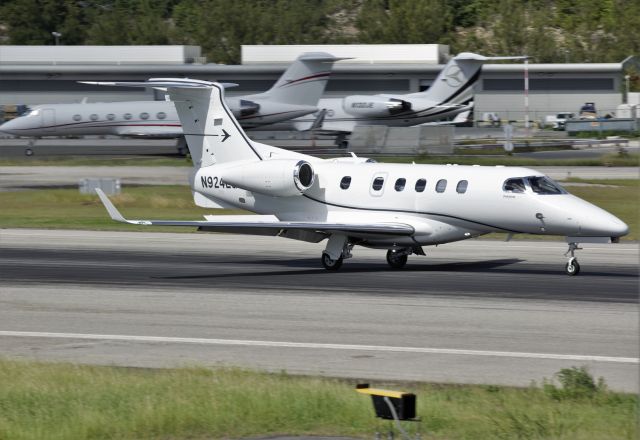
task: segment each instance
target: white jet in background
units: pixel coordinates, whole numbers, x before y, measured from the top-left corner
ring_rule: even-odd
[[[94,103],[53,104],[35,106],[29,113],[0,125],[0,131],[22,137],[56,136],[113,135],[128,137],[172,139],[182,137],[183,131],[173,102],[161,101],[122,101],[124,102]],[[245,129],[254,128],[314,113],[318,110],[317,104],[324,91],[331,72],[333,63],[344,58],[338,58],[324,52],[311,52],[300,55],[288,68],[274,85],[264,93],[227,98],[226,103]],[[183,142],[178,148],[186,148]]]
[[[102,192],[97,190],[111,217],[115,220],[137,225],[194,226],[204,231],[280,236],[310,242],[328,241],[320,261],[327,270],[338,270],[355,245],[387,250],[387,262],[393,268],[403,268],[410,254],[425,255],[422,247],[463,240],[492,232],[523,233],[567,236],[570,256],[566,265],[568,275],[576,275],[581,269],[574,255],[579,242],[611,242],[628,233],[627,225],[611,214],[569,193],[546,176],[532,169],[511,167],[421,165],[376,163],[363,158],[322,159],[277,148],[249,140],[224,101],[224,89],[220,84],[186,79],[152,79],[146,82],[106,84],[121,86],[151,87],[166,91],[175,104],[183,126],[194,165],[190,178],[195,204],[208,208],[239,208],[255,212],[261,215],[206,216],[202,221],[159,220],[126,220]]]

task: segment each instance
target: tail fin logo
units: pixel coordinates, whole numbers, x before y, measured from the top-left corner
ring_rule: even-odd
[[[445,73],[445,82],[451,87],[458,87],[462,84],[461,73],[462,73],[460,69],[457,65],[451,65]]]

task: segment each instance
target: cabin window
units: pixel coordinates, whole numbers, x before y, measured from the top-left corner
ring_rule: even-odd
[[[73,116],[73,120],[76,121],[80,121],[82,120],[82,116],[79,114],[77,114]]]
[[[399,192],[404,190],[406,183],[406,179],[404,178],[400,178],[396,180],[395,185],[395,190]]]
[[[457,193],[462,194],[466,192],[467,190],[468,185],[468,181],[466,180],[462,180],[460,181],[459,181],[456,187],[456,189]]]
[[[344,190],[348,189],[350,186],[351,180],[351,176],[344,176],[341,180],[340,184],[340,188]]]
[[[90,118],[92,121],[97,121],[99,118],[97,114],[92,114],[91,113]]]
[[[149,114],[150,113],[144,112],[140,114],[140,118],[144,120],[145,120],[149,118]]]
[[[527,179],[533,191],[538,194],[563,194],[567,192],[564,189],[549,178],[542,176],[537,176],[533,177],[528,177]]]
[[[373,182],[372,187],[374,191],[379,191],[382,189],[384,182],[384,178],[382,177],[376,177]]]
[[[426,179],[420,179],[416,181],[415,187],[415,191],[418,192],[422,192],[425,190],[426,186]]]
[[[130,113],[125,113],[124,116],[123,116],[125,120],[130,120],[132,118],[132,114]]]
[[[115,114],[111,113],[106,115],[107,120],[112,121],[115,119]]]
[[[223,119],[221,118],[218,118],[214,119],[214,126],[218,126],[222,125],[223,121]]]
[[[165,112],[158,112],[156,116],[157,116],[157,119],[161,119],[161,120],[166,118],[166,116],[167,116]]]
[[[503,186],[503,190],[507,192],[518,193],[525,193],[525,186],[524,179],[520,178],[512,178],[507,180],[506,180]]]
[[[436,187],[436,192],[441,193],[443,193],[446,189],[447,184],[447,180],[445,179],[441,179],[437,182]]]

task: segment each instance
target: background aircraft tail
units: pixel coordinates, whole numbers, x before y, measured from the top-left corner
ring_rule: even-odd
[[[527,57],[487,57],[472,53],[465,52],[457,55],[450,60],[439,74],[430,88],[423,92],[410,94],[411,97],[425,99],[438,105],[451,104],[463,104],[473,99],[473,86],[479,78],[482,66],[485,62],[490,60],[523,59]]]
[[[271,89],[263,93],[250,96],[256,98],[266,98],[283,103],[298,105],[316,106],[324,91],[332,69],[333,62],[348,58],[339,58],[327,53],[321,52],[309,52],[301,55],[291,64]]]

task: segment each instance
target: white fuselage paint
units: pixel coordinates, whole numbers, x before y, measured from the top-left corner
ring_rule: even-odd
[[[316,160],[311,162],[317,175],[312,187],[303,194],[289,197],[272,197],[224,184],[211,188],[202,184],[208,177],[220,179],[227,164],[215,165],[199,169],[193,176],[192,187],[195,191],[229,205],[262,214],[271,214],[283,221],[338,222],[370,222],[373,217],[376,221],[406,223],[414,227],[416,233],[410,237],[363,236],[361,245],[373,247],[432,245],[461,240],[493,232],[523,233],[585,237],[617,237],[628,233],[628,227],[613,215],[571,194],[536,194],[529,185],[523,193],[504,191],[503,185],[507,179],[543,175],[537,171],[525,168],[445,165],[414,165]],[[378,191],[373,190],[372,183],[378,177],[384,178],[383,187]],[[415,186],[418,179],[426,179],[426,186],[423,192],[416,191]],[[346,176],[352,177],[349,189],[341,189],[340,182]],[[436,184],[443,179],[447,181],[445,192],[436,192]],[[457,185],[464,180],[468,181],[465,193],[457,192]],[[398,191],[395,187],[398,179],[407,179],[403,190]]]
[[[183,130],[173,102],[167,101],[133,101],[125,102],[70,104],[55,104],[36,106],[27,114],[9,121],[0,126],[0,131],[23,137],[83,135],[113,135],[130,137],[163,138],[171,139],[182,136]],[[309,114],[316,111],[316,107],[264,101],[259,101],[260,111],[247,115],[242,115],[241,110],[240,98],[228,98],[228,104],[245,130],[275,123]]]

